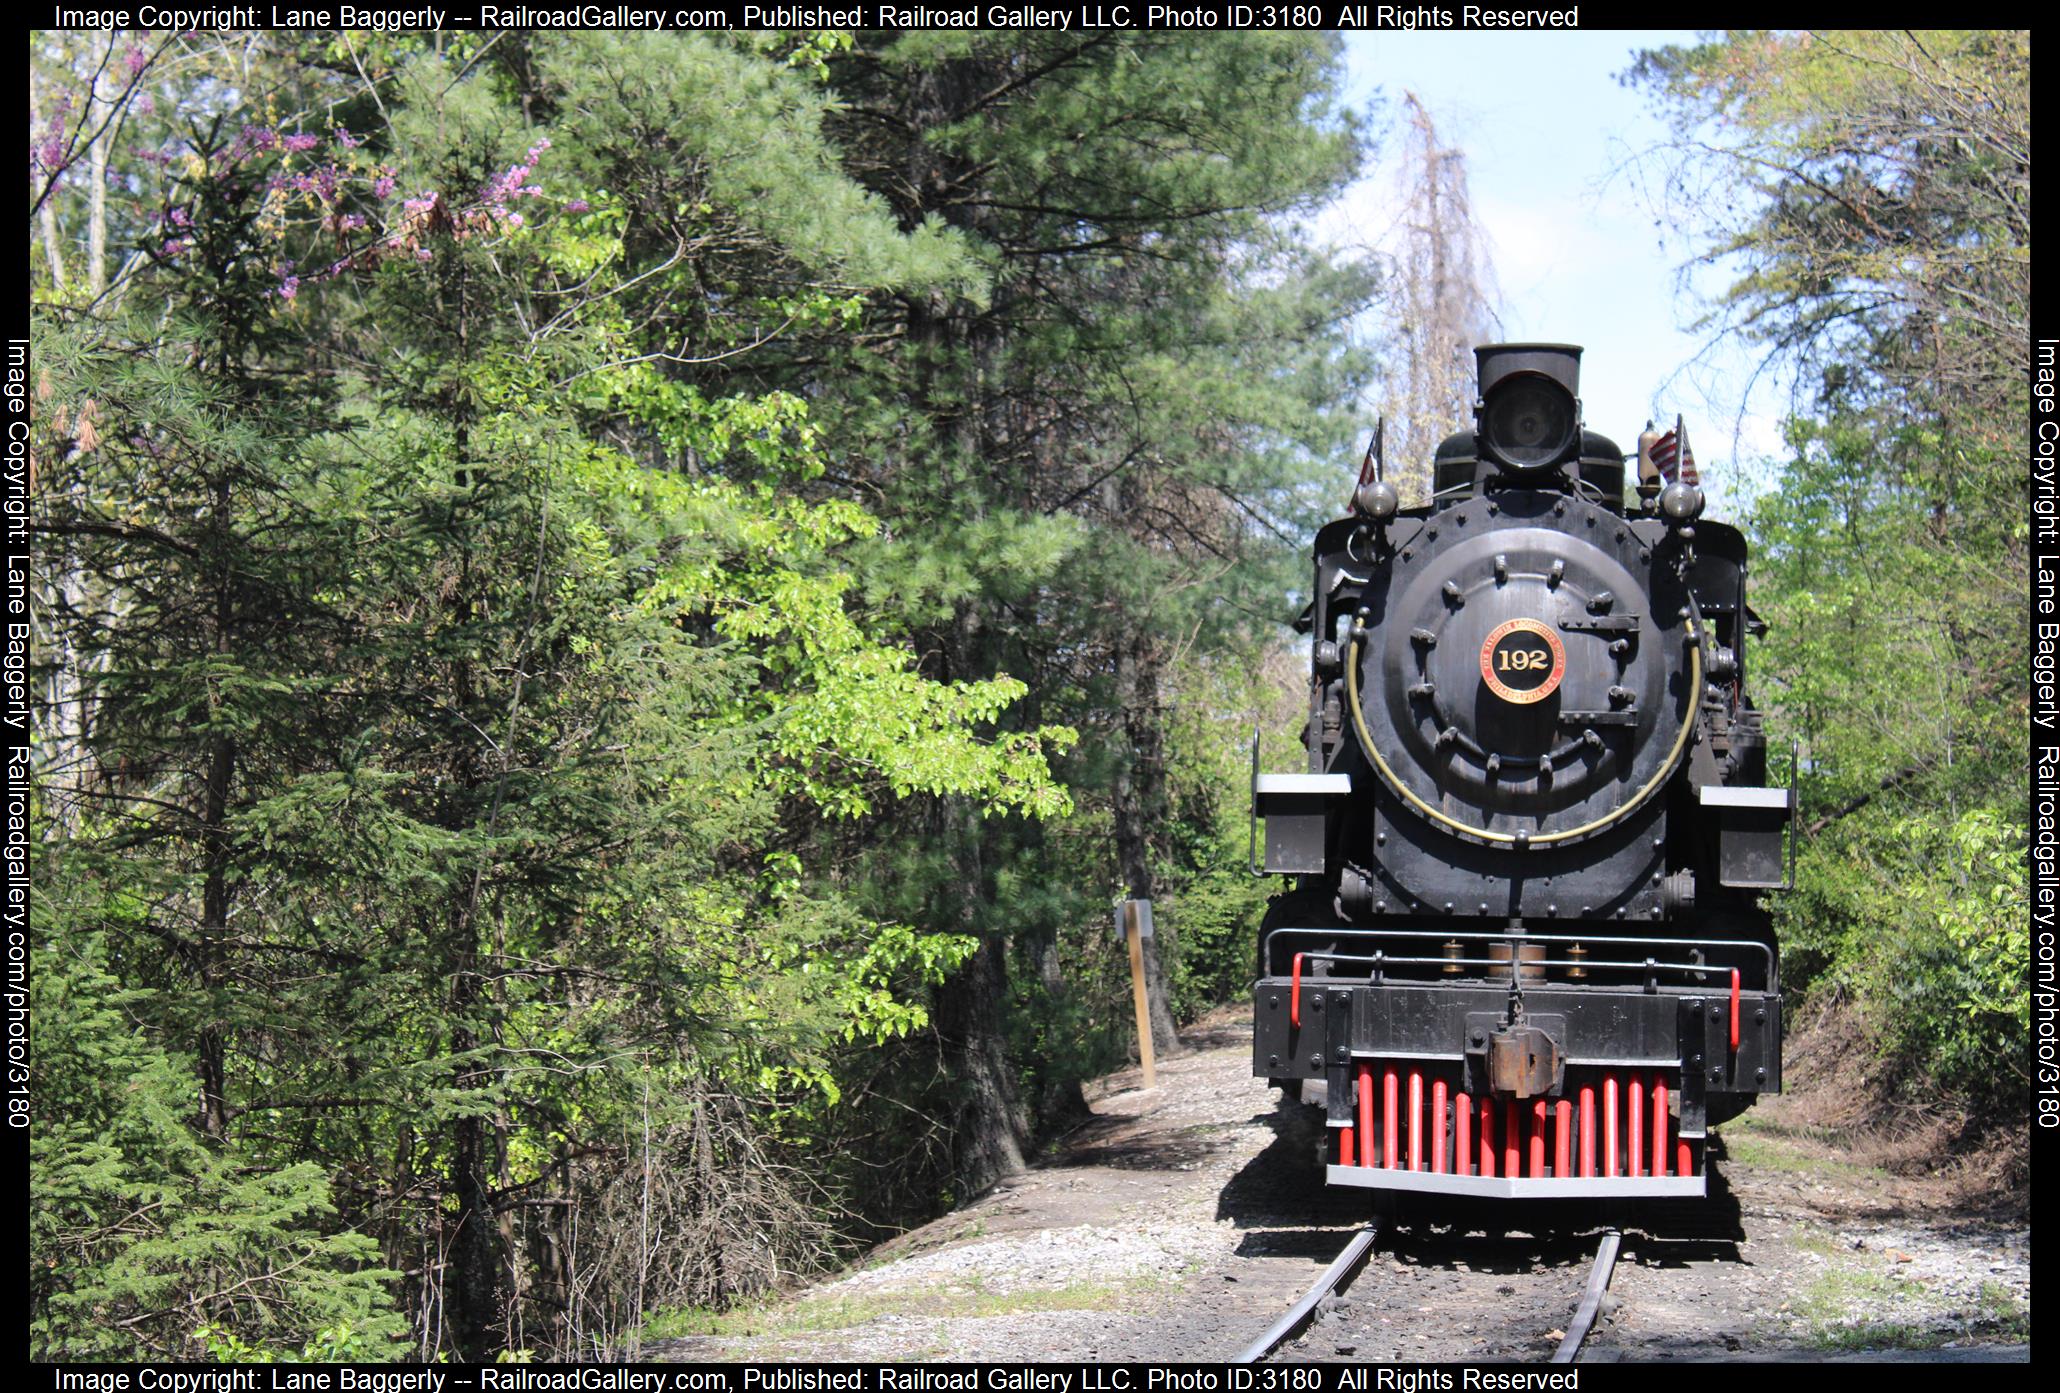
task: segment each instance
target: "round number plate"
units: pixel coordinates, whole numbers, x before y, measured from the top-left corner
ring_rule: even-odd
[[[1488,635],[1480,651],[1480,669],[1484,682],[1497,697],[1512,704],[1529,704],[1543,700],[1560,687],[1566,671],[1566,654],[1559,636],[1543,622],[1529,618],[1515,618],[1498,625]]]

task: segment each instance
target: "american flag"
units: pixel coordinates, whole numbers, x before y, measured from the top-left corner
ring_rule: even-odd
[[[1651,456],[1663,479],[1670,483],[1679,481],[1699,486],[1699,476],[1681,417],[1677,415],[1676,427],[1658,439],[1651,448]]]
[[[1351,495],[1347,499],[1347,510],[1350,511],[1357,496],[1357,489],[1380,477],[1384,461],[1384,435],[1385,419],[1383,414],[1378,420],[1375,433],[1371,439]]]

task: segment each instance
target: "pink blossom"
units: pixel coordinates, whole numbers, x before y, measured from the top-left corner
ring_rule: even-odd
[[[285,150],[291,153],[303,152],[314,148],[320,144],[320,138],[314,134],[304,133],[296,133],[285,136],[282,142]]]
[[[373,184],[373,195],[382,200],[390,198],[395,191],[396,181],[391,175],[383,174]]]
[[[415,254],[416,258],[419,262],[427,262],[433,259],[433,253],[431,249],[427,247],[418,247]]]
[[[166,258],[176,257],[182,253],[188,248],[189,244],[185,239],[175,238],[164,241],[161,248],[161,255]]]
[[[125,56],[125,63],[129,72],[132,77],[139,76],[148,64],[149,56],[139,44],[130,48]]]
[[[564,206],[566,212],[575,214],[588,212],[591,206],[587,200],[576,198],[568,201]]]
[[[70,105],[70,96],[61,94],[46,129],[46,137],[37,150],[37,158],[45,170],[58,173],[63,165],[66,148],[65,132],[65,117]]]
[[[283,299],[292,300],[296,297],[300,282],[300,277],[288,274],[283,280],[276,293]]]
[[[334,129],[333,135],[336,142],[340,147],[346,149],[355,148],[362,144],[362,140],[356,137],[345,128],[339,126]]]

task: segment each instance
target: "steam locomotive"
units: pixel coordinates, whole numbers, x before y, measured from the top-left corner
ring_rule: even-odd
[[[1371,451],[1347,515],[1316,533],[1312,598],[1298,625],[1312,640],[1306,772],[1261,774],[1253,747],[1254,857],[1263,820],[1264,872],[1295,878],[1271,903],[1260,932],[1253,1072],[1324,1106],[1329,1183],[1386,1190],[1521,1198],[1703,1195],[1708,1129],[1782,1085],[1778,949],[1762,895],[1790,882],[1794,791],[1769,785],[1766,734],[1746,691],[1745,635],[1765,632],[1746,600],[1747,548],[1736,528],[1702,519],[1704,496],[1694,481],[1662,479],[1648,426],[1631,492],[1618,445],[1581,423],[1578,347],[1551,343],[1480,346],[1474,428],[1448,436],[1436,450],[1429,504],[1406,509]]]

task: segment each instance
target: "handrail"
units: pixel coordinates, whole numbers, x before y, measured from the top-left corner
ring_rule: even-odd
[[[1540,934],[1430,926],[1408,929],[1355,929],[1351,928],[1279,926],[1267,932],[1262,942],[1262,962],[1272,962],[1272,941],[1281,934],[1347,938],[1403,939],[1441,936],[1452,939],[1576,945],[1624,945],[1654,947],[1756,950],[1766,963],[1766,991],[1779,993],[1779,954],[1773,946],[1753,939],[1717,939],[1656,937],[1594,933],[1575,935]],[[1729,970],[1717,964],[1683,964],[1692,971],[1719,973]],[[1305,956],[1330,960],[1357,960],[1344,955],[1311,951]],[[1433,964],[1472,961],[1441,958],[1424,960]],[[1584,960],[1579,967],[1605,966],[1592,960]]]

